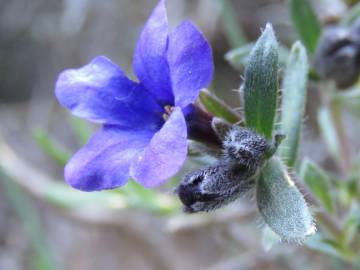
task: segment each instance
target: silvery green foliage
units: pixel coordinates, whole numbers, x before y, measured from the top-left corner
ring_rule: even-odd
[[[300,242],[315,231],[311,214],[303,197],[291,179],[284,165],[278,158],[274,157],[266,162],[260,171],[260,175],[257,180],[256,191],[257,204],[261,215],[265,222],[282,240]],[[276,117],[278,84],[278,45],[272,28],[269,23],[253,48],[250,54],[245,73],[244,93],[246,124],[257,132],[271,139],[273,132],[273,122]],[[291,114],[284,118],[289,125],[284,130],[289,137],[286,145],[291,148],[294,161],[296,154],[297,144],[299,139],[305,99],[307,67],[305,50],[298,43],[294,48],[288,64],[290,70],[286,71],[286,80],[288,91],[285,97],[285,105],[289,110],[283,113]],[[295,81],[301,91],[296,93],[289,89]],[[283,136],[276,136],[276,146],[280,143]],[[277,146],[273,148],[269,157],[275,153]]]
[[[316,229],[308,207],[302,195],[297,188],[287,172],[285,167],[279,159],[275,157],[268,161],[265,165],[261,172],[260,176],[257,182],[257,186],[256,197],[259,210],[264,220],[269,227],[285,241],[294,242],[301,242],[308,236],[314,233]]]
[[[269,23],[251,51],[245,71],[244,91],[245,121],[247,128],[236,126],[229,127],[225,122],[215,118],[212,123],[212,127],[223,142],[223,157],[212,165],[187,174],[176,190],[186,212],[210,211],[223,206],[236,199],[243,193],[256,185],[256,195],[259,212],[270,229],[284,241],[301,242],[309,235],[315,232],[315,228],[311,214],[303,197],[291,179],[283,163],[276,157],[272,158],[284,136],[279,134],[275,135],[273,144],[266,141],[273,139],[273,129],[276,116],[278,92],[278,44],[272,27]],[[305,48],[298,42],[294,47],[288,62],[285,80],[286,91],[284,105],[289,115],[283,117],[285,121],[284,129],[288,138],[286,145],[291,148],[291,160],[295,160],[300,133],[305,101],[308,68]],[[296,90],[290,89],[295,82],[297,86]]]
[[[278,45],[272,26],[268,24],[260,37],[251,51],[248,62],[245,69],[245,78],[243,90],[244,94],[246,125],[264,136],[268,139],[271,139],[276,112],[278,83],[277,79],[278,73]]]
[[[281,127],[282,131],[286,137],[280,146],[279,153],[288,166],[294,166],[297,158],[299,144],[305,108],[305,102],[306,104],[308,73],[309,69],[306,49],[300,42],[296,42],[292,47],[291,51],[284,73],[283,84],[282,82]]]

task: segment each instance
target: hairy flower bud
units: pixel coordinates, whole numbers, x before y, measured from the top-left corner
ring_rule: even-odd
[[[184,178],[176,190],[176,192],[184,205],[184,211],[190,213],[215,210],[235,200],[241,195],[253,187],[255,183],[255,177],[259,168],[262,164],[268,151],[271,149],[271,145],[261,136],[245,128],[235,126],[228,131],[223,142],[224,147],[223,152],[224,156],[213,165],[188,173]]]
[[[176,190],[176,192],[184,205],[184,211],[191,213],[203,211],[210,211],[221,207],[235,200],[242,194],[250,189],[254,184],[253,178],[254,172],[250,171],[246,168],[232,163],[225,159],[223,159],[216,163],[215,165],[206,167],[189,173],[185,176],[181,183]]]
[[[225,156],[226,156],[233,160],[238,164],[245,167],[250,168],[248,169],[256,168],[262,164],[265,154],[270,148],[269,143],[261,136],[246,128],[235,126],[228,132],[225,138],[223,143]]]
[[[360,34],[359,28],[354,23],[354,28],[350,29],[342,27],[332,27],[325,30],[321,37],[315,56],[315,67],[317,72],[321,77],[334,80],[336,84],[339,88],[347,88],[356,82],[360,74],[360,52],[359,48]]]

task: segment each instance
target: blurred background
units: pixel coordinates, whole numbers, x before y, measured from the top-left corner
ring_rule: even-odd
[[[63,166],[71,154],[86,142],[89,135],[98,128],[73,117],[58,104],[54,96],[54,85],[58,75],[64,69],[82,66],[98,55],[106,55],[124,69],[127,74],[132,74],[132,53],[143,25],[158,0],[0,0],[0,270],[71,269],[75,270],[116,269],[227,269],[351,269],[349,265],[338,259],[309,249],[305,246],[284,243],[275,246],[268,252],[262,243],[262,224],[256,212],[254,197],[250,196],[212,214],[184,215],[172,193],[173,185],[161,186],[161,192],[144,190],[133,183],[121,190],[89,194],[75,191],[63,184]],[[289,47],[297,38],[289,16],[287,0],[167,0],[169,21],[173,27],[189,17],[204,33],[213,47],[216,71],[210,90],[234,107],[241,106],[238,90],[241,83],[241,71],[233,69],[223,56],[229,51],[256,39],[267,22],[271,22],[283,47]],[[320,97],[310,84],[301,155],[307,156],[331,171],[336,172],[336,166],[320,137],[316,114]],[[322,25],[335,22],[355,3],[333,0],[319,0],[311,2]],[[352,113],[344,112],[343,124],[348,132],[351,149],[355,154],[359,152],[359,121]],[[184,171],[202,162],[187,164]]]

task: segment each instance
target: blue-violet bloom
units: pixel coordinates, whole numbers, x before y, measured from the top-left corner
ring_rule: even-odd
[[[165,4],[165,0],[161,0],[146,23],[136,47],[133,60],[133,67],[139,82],[133,81],[126,77],[120,68],[105,57],[99,55],[83,68],[66,70],[60,74],[55,87],[56,96],[60,103],[75,115],[103,125],[102,129],[95,134],[86,145],[75,154],[65,167],[65,180],[72,186],[83,191],[91,191],[116,188],[125,184],[130,177],[146,187],[152,187],[162,183],[178,172],[187,157],[187,127],[185,118],[188,117],[189,108],[198,96],[200,89],[208,85],[212,79],[213,65],[211,48],[202,33],[189,21],[185,21],[169,33]]]

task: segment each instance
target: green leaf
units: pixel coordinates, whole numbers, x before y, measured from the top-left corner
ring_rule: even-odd
[[[340,162],[339,158],[340,158],[342,152],[341,149],[340,142],[339,142],[336,130],[335,124],[332,117],[330,110],[326,107],[321,107],[318,112],[318,122],[322,136],[324,139],[328,149],[332,157],[338,162]]]
[[[258,208],[264,220],[269,227],[285,241],[294,242],[301,242],[308,236],[315,232],[315,226],[311,215],[303,196],[299,191],[290,177],[283,164],[278,158],[273,158],[266,163],[261,171],[260,176],[257,182],[257,186],[256,195]]]
[[[227,121],[232,124],[241,122],[241,116],[233,110],[230,106],[225,103],[215,95],[206,89],[202,89],[200,92],[199,98],[201,102],[201,103],[205,108],[206,110],[215,116],[223,119]]]
[[[71,152],[63,147],[53,139],[50,137],[48,133],[44,130],[39,128],[40,129],[36,129],[33,133],[33,136],[37,142],[44,152],[48,155],[61,166],[64,166],[70,158],[71,156]]]
[[[277,104],[277,100],[278,80],[277,76],[278,70],[278,45],[272,26],[268,23],[264,31],[252,50],[245,70],[244,93],[246,125],[254,129],[259,133],[264,135],[266,138],[271,139]]]
[[[99,207],[117,209],[121,209],[125,208],[129,206],[125,199],[123,195],[116,194],[110,191],[96,192],[84,192],[74,189],[67,185],[60,182],[50,182],[44,188],[42,196],[46,201],[59,207],[71,209],[74,209],[86,207]]]
[[[309,1],[307,0],[289,0],[291,19],[292,17],[292,22],[301,40],[304,44],[310,53],[314,54],[321,32],[321,27],[316,15]]]
[[[286,137],[285,138],[280,146],[279,153],[285,161],[288,166],[292,167],[295,165],[296,161],[301,133],[304,112],[305,108],[307,88],[307,81],[309,68],[307,58],[306,50],[300,42],[296,42],[293,46],[291,52],[285,71],[284,75],[282,91],[283,98],[282,99],[282,113],[281,117],[282,121],[281,128]]]
[[[142,186],[134,181],[130,180],[123,188],[116,190],[122,193],[126,197],[126,201],[129,203],[130,207],[133,207],[143,209],[157,213],[162,214],[170,214],[175,212],[180,209],[180,205],[178,201],[172,196],[167,195],[151,189],[147,189]]]
[[[360,228],[360,207],[358,203],[354,201],[353,202],[348,213],[345,221],[343,226],[341,243],[345,246],[349,246],[355,240]]]
[[[357,175],[351,177],[351,178],[347,180],[346,184],[348,195],[350,199],[350,200],[357,196],[359,196],[360,192],[359,193],[358,182],[358,177],[359,173],[355,174]]]
[[[121,209],[130,208],[143,209],[160,214],[170,214],[180,209],[179,204],[176,200],[169,196],[152,190],[146,189],[133,181],[129,181],[129,183],[120,189],[108,191],[85,193],[72,188],[62,183],[49,183],[45,189],[44,188],[43,198],[49,202],[60,207],[65,208],[74,209],[88,207],[100,207],[112,209]]]
[[[300,177],[307,185],[311,191],[319,200],[323,205],[326,210],[330,213],[334,213],[334,207],[332,197],[330,193],[331,189],[330,180],[327,174],[313,162],[308,159],[305,159],[302,164],[300,172]]]
[[[321,252],[325,254],[339,258],[343,260],[351,262],[355,258],[356,254],[355,254],[348,248],[342,246],[337,242],[331,239],[326,239],[322,237],[320,233],[310,237],[305,241],[305,245],[311,249]]]

